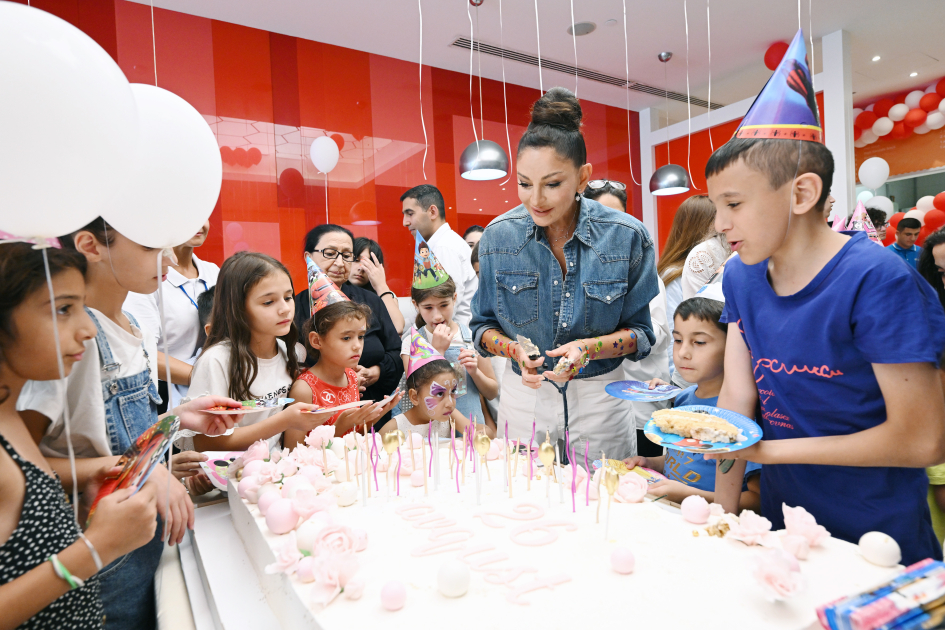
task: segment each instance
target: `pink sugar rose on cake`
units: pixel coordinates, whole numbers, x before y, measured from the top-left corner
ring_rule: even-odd
[[[805,581],[798,569],[796,560],[791,556],[780,550],[770,550],[753,558],[752,575],[769,601],[778,601],[787,599],[799,593],[805,585]]]
[[[289,477],[293,476],[298,472],[298,468],[295,462],[288,458],[282,459],[276,464],[276,472],[282,477]]]
[[[781,537],[782,548],[798,560],[806,560],[810,552],[810,545],[808,539],[803,536],[787,534]]]
[[[268,443],[264,440],[259,440],[251,445],[242,456],[243,464],[258,460],[264,460],[269,458],[269,450]]]
[[[294,572],[303,555],[299,550],[294,532],[289,532],[274,550],[276,562],[265,567],[265,572],[268,574],[283,573],[290,574]]]
[[[313,571],[315,582],[311,592],[311,601],[320,606],[327,606],[352,582],[359,568],[359,564],[352,553],[327,553],[317,557]]]
[[[741,541],[749,545],[759,545],[772,547],[777,545],[777,538],[771,531],[772,525],[769,520],[749,510],[744,510],[739,517],[739,522],[731,527],[726,537]]]
[[[261,485],[266,483],[279,481],[282,477],[277,469],[277,465],[271,462],[264,462],[259,468],[256,474],[257,479]]]
[[[786,532],[790,535],[803,536],[808,542],[810,547],[814,547],[823,543],[830,535],[826,528],[817,524],[815,517],[809,513],[806,509],[800,506],[792,508],[783,503],[783,512]]]
[[[313,553],[317,556],[324,554],[341,554],[355,552],[358,547],[358,542],[357,537],[353,529],[344,525],[333,524],[326,526],[320,530],[313,540]]]
[[[587,473],[583,467],[579,465],[573,466],[571,463],[563,467],[563,480],[567,487],[570,488],[572,478],[572,474],[576,474],[576,484],[580,486],[578,490],[584,487],[579,485],[587,482]],[[571,471],[577,471],[574,473]]]
[[[304,488],[300,488],[296,493],[292,503],[293,508],[296,512],[304,521],[317,512],[326,510],[334,503],[331,497],[327,496],[320,496],[314,489]]]
[[[322,425],[312,430],[305,438],[305,444],[318,448],[326,447],[327,448],[335,433],[335,429],[333,425]]]
[[[629,473],[620,477],[620,482],[614,497],[619,503],[640,503],[648,492],[648,485],[645,479],[638,475]]]

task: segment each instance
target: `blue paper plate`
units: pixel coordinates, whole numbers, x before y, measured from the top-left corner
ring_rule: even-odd
[[[728,452],[740,450],[759,442],[762,437],[761,427],[751,419],[729,410],[703,405],[691,405],[676,408],[681,411],[696,412],[702,412],[727,421],[734,425],[745,439],[734,443],[712,442],[699,441],[673,434],[661,432],[652,419],[647,422],[643,430],[648,439],[661,446],[691,453],[707,453]]]
[[[641,381],[630,380],[612,382],[605,387],[605,391],[611,396],[627,400],[641,402],[654,402],[668,400],[674,398],[684,390],[673,385],[662,385],[650,390],[648,384]]]

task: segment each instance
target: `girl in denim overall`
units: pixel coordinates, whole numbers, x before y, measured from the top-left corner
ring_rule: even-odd
[[[490,361],[469,349],[472,342],[472,335],[469,328],[453,320],[456,297],[455,282],[448,278],[443,284],[427,289],[412,287],[411,294],[414,305],[418,312],[415,325],[422,336],[453,365],[465,368],[466,393],[459,395],[456,401],[456,409],[466,418],[472,417],[475,424],[485,424],[480,395],[487,400],[493,400],[498,394],[498,383]],[[402,346],[402,356],[406,370],[410,357],[410,339],[407,335]],[[409,410],[412,406],[406,396],[401,401],[401,412]],[[493,423],[485,428],[489,437],[495,437],[496,427]]]

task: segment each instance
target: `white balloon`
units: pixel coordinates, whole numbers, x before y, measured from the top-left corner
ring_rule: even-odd
[[[315,139],[312,143],[310,149],[310,155],[313,162],[317,169],[323,173],[329,173],[334,169],[338,162],[340,155],[338,147],[334,140],[327,136],[322,136]]]
[[[104,219],[124,236],[141,245],[157,248],[172,247],[182,244],[194,236],[212,213],[218,199],[222,181],[222,161],[215,135],[201,114],[186,101],[173,93],[151,85],[133,84],[131,88],[138,106],[140,133],[139,146],[133,160],[128,190],[101,212]]]
[[[868,190],[864,190],[857,195],[857,201],[865,203],[864,204],[875,196],[873,192]]]
[[[930,132],[931,130],[927,123],[923,123],[923,124],[913,128],[914,133],[921,135],[925,134]]]
[[[101,207],[121,189],[116,183],[125,181],[138,136],[135,102],[126,78],[112,58],[85,33],[47,12],[10,2],[0,2],[0,169],[0,229],[21,236],[51,237],[71,233],[99,216]]]
[[[852,118],[855,119],[858,115],[864,111],[863,109],[859,108],[854,108],[852,112]]]
[[[906,213],[903,218],[914,218],[919,220],[920,224],[924,226],[925,222],[924,218],[925,214],[925,211],[921,211],[917,209],[913,209]]]
[[[928,94],[936,92],[936,88],[937,84],[934,83],[930,85],[924,90],[924,94]]]
[[[861,148],[867,146],[868,142],[867,144],[861,137],[861,139],[854,142],[854,147],[857,148]]]
[[[905,103],[910,109],[914,109],[919,107],[920,101],[925,94],[922,90],[914,90],[907,95],[905,99]]]
[[[873,111],[874,107],[875,104],[869,104],[865,109],[865,111]]]
[[[888,219],[894,212],[894,204],[890,199],[884,196],[874,196],[864,203],[865,207],[878,209],[886,213]]]
[[[895,122],[898,122],[903,120],[910,110],[909,111],[909,107],[904,104],[895,104],[889,111],[888,115],[889,119]]]
[[[871,129],[867,129],[862,132],[861,137],[861,141],[863,141],[868,145],[873,143],[878,140],[878,136],[873,133]]]
[[[924,196],[919,199],[916,204],[916,209],[920,211],[926,211],[934,209],[934,196]]]
[[[890,169],[888,164],[884,159],[877,157],[873,157],[864,161],[859,167],[858,174],[861,183],[866,187],[874,190],[879,188],[885,183],[889,176]]]
[[[881,137],[890,133],[894,127],[894,123],[887,117],[882,117],[877,120],[872,127],[872,131],[876,136]]]
[[[943,98],[943,100],[939,103],[938,110],[940,112],[941,112],[945,113],[945,98]]]
[[[945,114],[941,111],[934,111],[928,114],[925,124],[930,128],[928,129],[936,130],[945,126]]]

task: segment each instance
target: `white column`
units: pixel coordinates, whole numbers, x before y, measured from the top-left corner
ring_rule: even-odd
[[[848,216],[855,207],[855,189],[852,102],[852,66],[850,52],[850,34],[843,30],[839,30],[822,37],[822,56],[823,72],[817,77],[823,79],[823,83],[816,84],[815,89],[824,91],[824,111],[825,143],[834,157],[835,169],[831,194],[836,199],[832,216]]]

